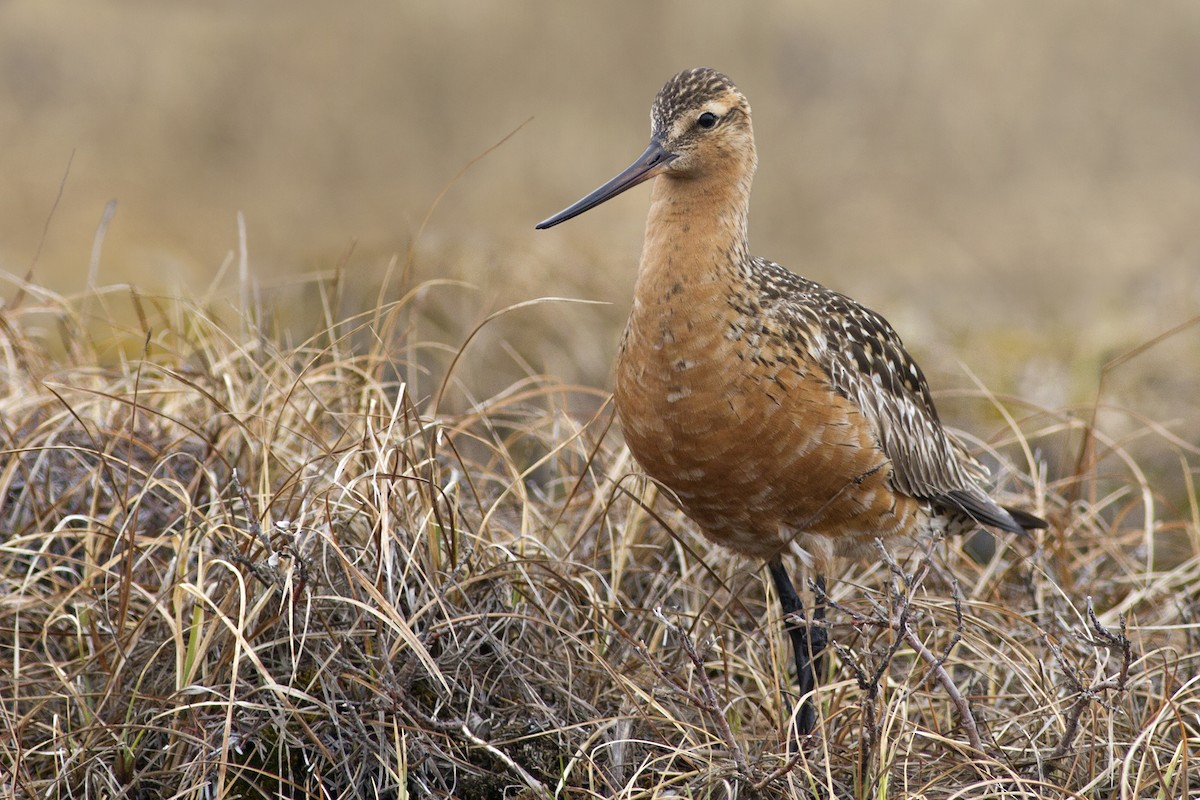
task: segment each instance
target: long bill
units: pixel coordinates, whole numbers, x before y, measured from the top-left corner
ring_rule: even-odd
[[[652,139],[650,145],[633,164],[606,183],[567,208],[537,224],[536,229],[543,230],[573,218],[639,184],[661,173],[676,156],[665,149],[659,141]]]

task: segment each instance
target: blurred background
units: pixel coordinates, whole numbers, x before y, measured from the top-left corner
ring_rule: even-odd
[[[529,369],[604,387],[630,298],[647,204],[644,187],[547,233],[532,227],[628,165],[646,144],[649,106],[660,84],[681,68],[709,64],[731,75],[753,103],[760,162],[751,213],[752,250],[876,307],[899,329],[957,420],[953,390],[985,386],[1055,409],[1094,403],[1102,364],[1196,315],[1200,309],[1200,4],[1187,0],[1139,5],[1095,0],[895,3],[555,2],[220,0],[190,3],[0,0],[0,269],[67,293],[85,289],[96,228],[110,199],[117,202],[99,262],[98,283],[133,282],[145,291],[185,296],[206,290],[238,244],[236,214],[245,213],[251,272],[266,287],[341,268],[349,281],[343,315],[373,306],[390,264],[410,262],[412,281],[461,278],[476,289],[429,289],[428,314],[451,342],[491,311],[544,294],[604,301],[602,306],[544,305],[510,314],[475,343],[466,374],[482,395]],[[1191,327],[1111,372],[1103,396],[1133,415],[1162,423],[1187,443],[1199,440],[1200,328]],[[524,127],[450,184],[456,173],[525,122]],[[398,299],[405,287],[394,279],[383,299]]]

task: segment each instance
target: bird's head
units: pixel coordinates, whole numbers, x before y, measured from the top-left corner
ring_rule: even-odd
[[[649,179],[662,175],[670,179],[691,180],[724,175],[733,169],[739,178],[752,178],[756,163],[749,103],[728,77],[711,68],[696,68],[679,73],[666,83],[658,93],[651,110],[651,138],[649,146],[632,165],[602,186],[567,208],[537,225],[537,229],[544,229],[568,220]]]

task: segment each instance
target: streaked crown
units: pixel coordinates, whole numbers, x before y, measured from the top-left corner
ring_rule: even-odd
[[[661,136],[669,132],[674,121],[683,113],[701,108],[710,103],[733,101],[733,105],[741,106],[748,114],[750,105],[729,77],[711,68],[702,67],[682,71],[669,80],[658,92],[651,111],[652,135]]]

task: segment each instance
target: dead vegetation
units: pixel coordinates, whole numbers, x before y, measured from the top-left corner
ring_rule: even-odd
[[[485,399],[445,378],[455,350],[423,341],[411,297],[346,322],[322,321],[309,341],[287,345],[256,312],[222,323],[221,302],[187,303],[114,290],[67,300],[27,284],[0,316],[0,527],[0,670],[3,674],[0,794],[16,798],[402,797],[666,797],[1181,798],[1200,787],[1200,514],[1195,495],[1167,504],[1138,466],[1081,415],[1022,408],[994,445],[1035,480],[1001,472],[1004,490],[1053,522],[1036,540],[997,542],[994,556],[974,560],[957,540],[850,566],[830,587],[829,630],[837,652],[819,695],[823,734],[788,751],[788,652],[760,570],[703,542],[670,502],[642,483],[620,440],[604,393],[533,376]],[[1042,475],[1038,452],[1070,446],[1088,454],[1074,475]],[[1162,436],[1191,487],[1196,471],[1196,449]],[[104,312],[114,302],[132,302],[140,325],[122,330]]]

